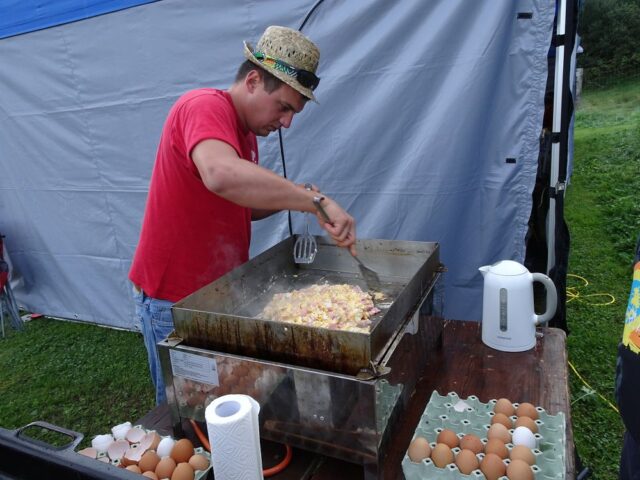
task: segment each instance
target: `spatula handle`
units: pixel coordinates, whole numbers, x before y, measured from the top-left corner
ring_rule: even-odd
[[[322,200],[324,200],[324,197],[316,196],[312,199],[317,209],[326,222],[332,225],[333,225],[333,223],[324,209],[321,204]]]

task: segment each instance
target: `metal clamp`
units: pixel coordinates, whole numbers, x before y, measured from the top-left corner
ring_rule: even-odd
[[[371,360],[368,367],[364,367],[359,370],[356,376],[359,380],[373,380],[387,375],[391,372],[391,368],[386,366],[377,365]]]

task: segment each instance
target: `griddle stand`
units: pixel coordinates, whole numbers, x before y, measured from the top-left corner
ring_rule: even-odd
[[[260,404],[260,433],[262,438],[286,444],[323,455],[363,465],[366,479],[382,479],[382,467],[388,445],[392,442],[419,377],[425,370],[430,358],[441,345],[443,321],[440,281],[443,269],[436,271],[383,349],[373,358],[368,366],[354,375],[345,374],[216,350],[186,345],[183,339],[174,335],[158,343],[160,360],[164,376],[174,433],[180,438],[183,418],[204,422],[204,407],[219,396],[229,393],[250,393]],[[270,381],[260,382],[260,388],[249,391],[230,376],[244,368],[260,372],[260,377]],[[198,363],[214,367],[217,380],[197,381],[198,372],[191,378],[187,367]]]

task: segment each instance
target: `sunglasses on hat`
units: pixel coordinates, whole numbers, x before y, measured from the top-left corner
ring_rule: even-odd
[[[257,51],[253,53],[254,57],[261,63],[274,69],[282,72],[291,77],[296,79],[300,85],[313,91],[318,86],[320,79],[312,72],[294,67],[291,65],[279,59],[270,56],[262,52]]]

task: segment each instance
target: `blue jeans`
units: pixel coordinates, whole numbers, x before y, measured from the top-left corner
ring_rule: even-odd
[[[145,346],[147,350],[149,367],[152,379],[155,386],[156,394],[156,404],[166,403],[166,394],[164,381],[157,348],[157,343],[163,340],[172,332],[174,328],[171,310],[173,303],[169,301],[148,297],[143,290],[138,291],[136,287],[133,287],[133,296],[136,308],[136,314],[141,325]]]

